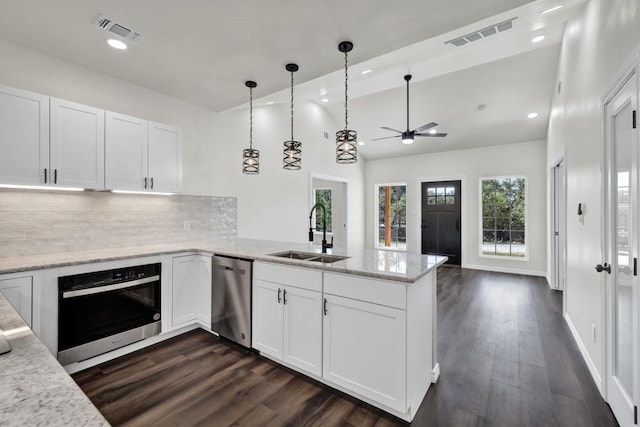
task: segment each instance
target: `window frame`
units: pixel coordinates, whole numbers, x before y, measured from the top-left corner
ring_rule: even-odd
[[[406,182],[393,182],[389,183],[378,183],[374,185],[374,222],[373,226],[374,234],[373,233],[374,247],[377,250],[381,250],[403,252],[408,252],[408,244],[407,240],[409,235],[407,229],[408,225],[406,207],[405,208],[405,241],[404,248],[381,246],[379,242],[379,201],[379,195],[380,187],[395,186],[405,186],[405,197],[408,201],[408,186]]]
[[[529,187],[530,183],[529,178],[526,174],[511,174],[509,175],[487,176],[478,178],[478,206],[479,210],[478,221],[479,233],[478,254],[480,258],[497,259],[501,260],[520,261],[530,261],[529,216],[529,210],[528,206],[529,202]],[[484,216],[483,203],[483,182],[488,180],[511,179],[520,179],[524,179],[524,256],[503,255],[487,254],[483,253],[483,234],[484,230],[483,225]]]

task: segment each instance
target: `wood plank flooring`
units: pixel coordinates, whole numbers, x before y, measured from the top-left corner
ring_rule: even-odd
[[[432,386],[412,424],[416,426],[617,426],[609,408],[599,395],[561,314],[562,294],[550,290],[542,278],[467,270],[456,267],[442,267],[438,273],[438,348],[441,376],[438,384]],[[197,330],[76,374],[74,379],[112,425],[141,426],[378,426],[407,425],[402,421],[361,402],[260,357],[246,352],[201,330]]]

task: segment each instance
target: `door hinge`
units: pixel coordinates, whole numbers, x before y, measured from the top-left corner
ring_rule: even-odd
[[[635,129],[636,129],[636,110],[633,110],[632,113],[632,128]]]

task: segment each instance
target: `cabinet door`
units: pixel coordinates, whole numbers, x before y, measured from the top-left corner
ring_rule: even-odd
[[[406,342],[405,311],[375,304],[325,294],[326,304],[326,313],[324,317],[323,378],[337,385],[401,412],[406,412]]]
[[[91,189],[104,189],[104,110],[58,99],[51,99],[50,162],[52,172],[50,184],[66,187],[77,187]]]
[[[45,169],[49,168],[49,98],[38,94],[0,86],[0,183],[7,184],[38,185],[44,184]]]
[[[196,307],[197,318],[202,324],[208,328],[211,328],[211,302],[212,280],[212,260],[211,256],[197,255],[197,274],[196,297],[197,306]]]
[[[182,159],[181,132],[179,128],[169,126],[149,121],[148,173],[150,183],[150,190],[161,192],[180,192],[182,185]]]
[[[252,324],[252,347],[264,353],[281,360],[283,359],[283,307],[282,302],[283,286],[253,278],[253,301]]]
[[[105,184],[108,189],[136,191],[144,190],[147,176],[148,121],[111,112],[106,112],[105,167]]]
[[[32,277],[22,277],[18,278],[0,280],[0,291],[23,319],[28,326],[32,327]]]
[[[322,293],[292,287],[285,287],[283,296],[284,318],[284,361],[304,371],[317,376],[322,376]]]
[[[174,257],[173,262],[172,293],[172,324],[174,327],[195,322],[197,318],[198,296],[196,290],[197,286],[198,264],[198,257],[193,255],[188,256]]]

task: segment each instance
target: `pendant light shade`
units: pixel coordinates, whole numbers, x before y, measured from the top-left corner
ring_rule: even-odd
[[[291,76],[291,139],[284,142],[283,159],[284,164],[283,168],[287,170],[297,170],[301,169],[301,142],[294,140],[293,131],[294,118],[293,99],[293,92],[294,80],[293,73],[299,70],[298,64],[291,63],[286,65],[286,70],[290,72]]]
[[[252,98],[252,94],[253,88],[257,87],[257,83],[253,81],[246,81],[245,86],[249,87],[250,93],[250,146],[248,149],[244,149],[243,153],[242,172],[246,174],[259,174],[259,150],[253,149],[252,144]]]
[[[357,131],[348,129],[348,52],[353,49],[353,43],[348,41],[344,41],[338,44],[339,51],[344,53],[345,59],[345,129],[336,132],[336,162],[342,164],[348,164],[357,162]]]

